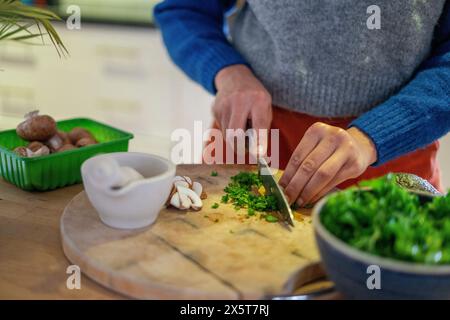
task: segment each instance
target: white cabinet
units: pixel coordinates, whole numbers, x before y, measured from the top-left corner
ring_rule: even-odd
[[[202,120],[205,128],[211,123],[210,107],[213,98],[197,85],[190,81],[172,64],[161,42],[159,33],[156,29],[83,24],[81,30],[68,30],[61,24],[56,27],[70,52],[70,57],[59,59],[52,46],[30,46],[12,43],[1,43],[0,49],[0,100],[0,127],[14,119],[18,119],[26,112],[33,109],[39,109],[59,119],[74,117],[90,117],[135,133],[136,138],[132,145],[132,149],[169,155],[170,135],[175,128],[193,128],[193,120]]]

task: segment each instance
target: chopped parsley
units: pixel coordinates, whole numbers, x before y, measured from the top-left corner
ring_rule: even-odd
[[[226,194],[222,196],[221,201],[221,202],[226,204],[227,202],[228,204],[229,198],[228,194]]]
[[[219,204],[218,203],[214,203],[211,207],[212,209],[216,209],[219,208]]]
[[[215,177],[218,176],[218,172],[216,171],[212,171],[211,174],[211,176]]]
[[[278,222],[278,218],[270,214],[268,214],[265,216],[265,220],[268,222],[275,223],[273,222]]]
[[[258,174],[253,172],[241,172],[231,178],[231,181],[224,190],[225,194],[222,198],[222,203],[232,203],[236,211],[242,208],[246,208],[249,216],[255,215],[255,212],[271,212],[279,210],[276,199],[273,195],[260,194],[259,190],[262,186],[262,182]]]

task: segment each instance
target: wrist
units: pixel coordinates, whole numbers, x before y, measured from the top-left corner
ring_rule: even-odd
[[[250,75],[254,76],[251,70],[248,66],[241,64],[236,64],[238,65],[233,65],[226,67],[222,69],[216,74],[214,82],[217,91],[221,90],[227,83],[234,82],[234,80],[236,80],[240,78],[244,75]]]
[[[356,127],[352,127],[347,130],[348,132],[354,139],[357,143],[359,148],[363,151],[364,154],[367,158],[367,165],[369,166],[376,162],[377,160],[377,151],[375,145],[370,137],[368,136],[363,132],[357,128]]]

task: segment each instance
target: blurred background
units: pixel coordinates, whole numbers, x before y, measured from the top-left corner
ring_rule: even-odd
[[[51,115],[58,120],[75,117],[89,117],[134,133],[136,138],[131,141],[130,150],[149,152],[169,157],[171,144],[170,135],[175,128],[186,128],[192,131],[194,120],[202,121],[204,130],[211,124],[210,108],[214,98],[183,75],[170,61],[161,40],[159,32],[153,22],[152,9],[158,0],[35,0],[26,2],[49,8],[65,18],[68,6],[77,5],[81,8],[82,20],[81,30],[67,30],[65,23],[56,23],[55,26],[70,53],[70,57],[60,59],[51,44],[45,46],[27,45],[10,42],[0,42],[0,130],[14,128],[28,110],[39,109],[43,113]],[[450,134],[441,140],[440,160],[443,173],[444,186],[450,189]]]

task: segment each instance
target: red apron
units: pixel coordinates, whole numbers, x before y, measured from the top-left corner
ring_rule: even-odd
[[[402,156],[377,167],[369,167],[362,175],[355,179],[350,179],[337,187],[344,188],[352,185],[361,180],[366,180],[385,175],[390,172],[401,172],[414,174],[427,180],[440,191],[442,191],[440,180],[440,169],[436,158],[440,142],[436,141],[431,144],[415,151]],[[302,138],[307,129],[313,124],[317,122],[322,122],[334,126],[346,129],[350,122],[355,118],[320,118],[277,107],[273,107],[273,118],[271,126],[272,129],[279,129],[279,136],[280,158],[279,160],[280,170],[285,168],[293,152]],[[217,122],[212,126],[219,129]],[[270,140],[269,142],[269,151],[270,149]]]

